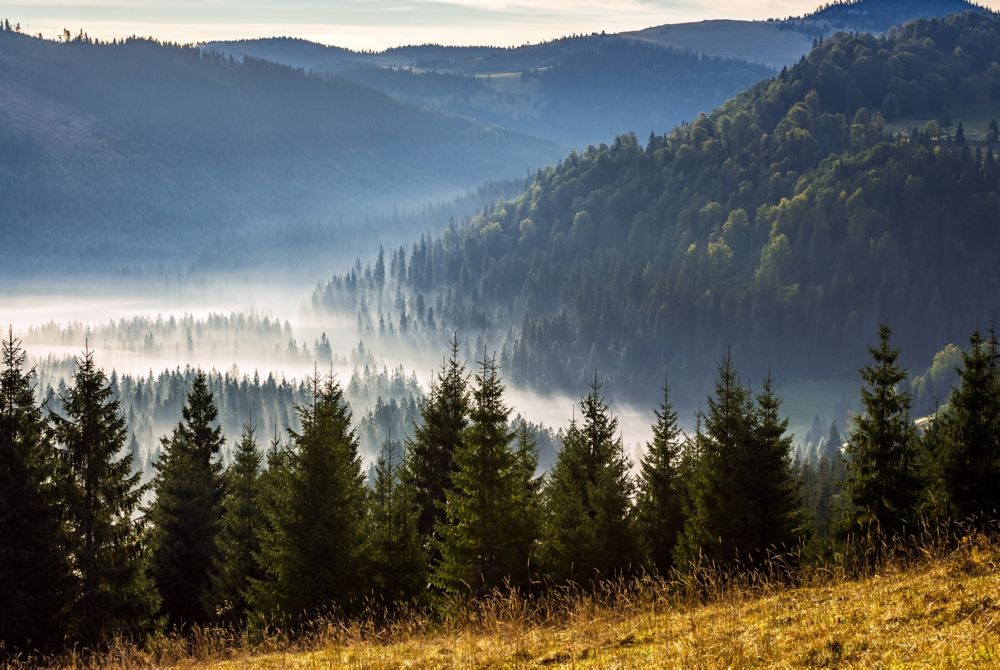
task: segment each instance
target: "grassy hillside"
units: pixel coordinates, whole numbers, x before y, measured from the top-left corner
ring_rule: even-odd
[[[780,667],[997,667],[1000,657],[1000,543],[978,535],[951,550],[925,548],[918,558],[891,561],[861,578],[848,578],[834,571],[801,576],[798,586],[782,586],[758,576],[725,587],[711,578],[668,583],[652,580],[610,587],[596,595],[565,592],[539,604],[508,596],[450,624],[436,624],[410,616],[388,628],[333,622],[317,624],[307,636],[294,642],[276,633],[264,641],[251,642],[248,636],[215,630],[202,631],[190,641],[162,640],[145,651],[124,646],[100,661],[127,667],[211,667],[228,670],[248,668],[534,668],[549,667],[604,668],[696,667],[707,668]]]

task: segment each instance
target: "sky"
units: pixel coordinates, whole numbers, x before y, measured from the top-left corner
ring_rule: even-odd
[[[20,22],[25,32],[53,38],[65,28],[75,34],[81,29],[92,36],[104,39],[137,35],[184,43],[270,36],[292,36],[355,49],[379,49],[407,44],[437,43],[453,45],[481,44],[511,46],[574,34],[634,30],[656,25],[714,18],[763,19],[808,13],[826,0],[373,0],[18,0],[5,4],[0,10],[12,23]]]

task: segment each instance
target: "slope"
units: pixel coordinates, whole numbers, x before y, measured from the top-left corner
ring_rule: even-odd
[[[943,115],[970,97],[1000,113],[1000,19],[971,13],[912,23],[888,36],[844,35],[825,41],[798,65],[726,103],[716,112],[642,144],[630,135],[565,159],[554,169],[543,170],[520,198],[504,202],[435,240],[423,240],[409,252],[403,306],[433,302],[438,323],[410,322],[410,331],[461,328],[500,346],[505,370],[517,382],[575,391],[584,387],[595,368],[623,393],[652,394],[667,370],[683,405],[692,406],[705,389],[704,374],[728,348],[754,380],[771,370],[782,379],[838,379],[852,376],[881,320],[892,322],[907,365],[924,364],[946,343],[959,341],[998,311],[1000,279],[995,256],[1000,240],[995,211],[1000,205],[1000,167],[989,146],[964,144],[933,128],[896,137],[886,133],[884,116]],[[314,297],[317,304],[354,307],[379,304],[363,281],[352,276],[335,278]]]
[[[717,56],[742,58],[777,68],[792,64],[809,51],[816,39],[827,37],[837,32],[867,32],[880,33],[914,19],[939,17],[963,11],[990,11],[965,0],[847,0],[833,3],[805,16],[761,21],[715,20],[657,26],[624,34],[637,39],[665,46]]]
[[[692,53],[660,48],[638,41],[607,35],[590,35],[513,48],[418,46],[397,48],[374,54],[347,52],[342,49],[282,38],[208,44],[204,48],[238,58],[261,58],[341,77],[381,90],[398,99],[561,143],[568,147],[581,148],[610,139],[620,132],[658,133],[715,106],[741,90],[772,73],[768,68],[735,59],[705,58]]]
[[[188,262],[235,231],[292,230],[304,222],[335,229],[338,222],[454,195],[491,179],[518,176],[555,158],[552,144],[406,105],[368,88],[345,80],[321,79],[264,61],[235,62],[197,49],[137,40],[98,45],[86,39],[57,43],[0,31],[0,191],[3,231],[11,243],[0,248],[0,273],[37,272],[74,266],[113,272],[123,268]]]

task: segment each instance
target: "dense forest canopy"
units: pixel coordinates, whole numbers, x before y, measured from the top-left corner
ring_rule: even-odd
[[[758,377],[773,363],[785,375],[826,378],[850,375],[868,334],[881,319],[891,319],[912,362],[924,365],[940,348],[996,314],[998,278],[994,252],[1000,243],[995,213],[1000,202],[1000,170],[990,144],[965,142],[960,131],[930,126],[896,137],[885,131],[886,118],[899,123],[931,114],[947,125],[951,111],[971,104],[988,111],[1000,107],[1000,19],[971,12],[940,20],[918,21],[883,36],[851,34],[824,41],[800,63],[665,136],[651,136],[644,146],[632,135],[566,158],[555,168],[540,171],[526,192],[409,251],[403,306],[441,300],[434,316],[451,315],[446,326],[489,332],[503,347],[503,361],[512,379],[555,387],[577,387],[597,368],[615,382],[648,393],[669,369],[681,391],[703,389],[705,367],[728,347]],[[372,305],[363,276],[338,277],[316,296],[317,304]]]
[[[44,41],[6,29],[0,32],[0,194],[4,232],[18,239],[17,249],[5,244],[0,253],[1,273],[86,270],[189,265],[235,233],[279,240],[274,249],[295,241],[297,232],[320,227],[328,236],[345,224],[453,197],[488,180],[521,176],[557,157],[554,144],[404,104],[370,88],[340,79],[321,78],[266,61],[246,59],[239,62],[197,49],[137,39],[97,44],[82,35],[63,42]],[[292,254],[311,244],[292,244]]]

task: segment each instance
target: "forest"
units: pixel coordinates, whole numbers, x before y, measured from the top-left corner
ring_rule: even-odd
[[[427,394],[417,405],[416,431],[407,436],[386,436],[373,470],[366,475],[344,388],[330,375],[317,375],[296,392],[297,423],[270,437],[259,434],[250,407],[237,409],[247,418],[238,434],[225,434],[219,422],[219,402],[231,402],[232,392],[195,371],[172,428],[165,436],[148,482],[129,444],[130,425],[122,404],[128,382],[107,377],[88,351],[78,358],[71,385],[61,389],[55,405],[36,399],[37,377],[14,335],[4,338],[0,388],[0,533],[8,540],[0,548],[0,635],[7,657],[38,658],[75,646],[98,650],[117,640],[140,641],[159,632],[214,622],[259,628],[301,625],[321,613],[393,612],[415,607],[445,615],[456,604],[507,590],[528,594],[647,572],[663,574],[707,564],[752,566],[784,553],[789,561],[870,561],[886,537],[904,543],[926,523],[987,525],[996,519],[1000,481],[1000,347],[995,331],[972,333],[960,354],[957,388],[926,424],[913,425],[906,372],[888,325],[881,325],[860,374],[862,407],[842,437],[835,425],[814,458],[792,459],[792,438],[770,375],[754,387],[745,382],[731,354],[718,361],[713,388],[692,432],[683,431],[665,385],[642,461],[632,464],[597,376],[580,399],[552,468],[540,475],[534,434],[505,401],[505,383],[495,354],[467,366],[455,339]]]
[[[783,377],[840,379],[852,374],[868,333],[884,318],[895,324],[910,366],[925,365],[937,351],[996,315],[998,228],[994,214],[1000,200],[995,134],[983,127],[983,141],[966,141],[961,122],[952,126],[948,111],[965,103],[1000,107],[1000,22],[993,16],[968,13],[912,23],[885,35],[845,34],[823,41],[799,63],[667,135],[652,135],[644,145],[631,135],[565,158],[557,167],[540,170],[523,195],[500,202],[470,220],[391,254],[406,272],[394,304],[379,303],[382,287],[359,268],[335,277],[312,298],[317,307],[358,312],[360,319],[405,315],[411,330],[432,315],[436,329],[475,332],[497,349],[510,379],[544,388],[578,388],[598,369],[616,384],[648,396],[660,382],[658,370],[671,369],[677,392],[688,401],[708,389],[710,363],[728,348],[758,380],[772,364]],[[885,130],[886,120],[929,115],[940,120],[894,135]]]
[[[556,144],[402,103],[372,89],[341,79],[319,77],[285,66],[254,59],[235,60],[199,49],[136,38],[101,44],[82,33],[54,42],[7,30],[0,30],[4,85],[0,103],[0,195],[5,233],[18,237],[18,247],[0,246],[0,271],[6,277],[62,277],[81,273],[111,275],[133,268],[162,270],[193,265],[211,265],[217,272],[231,262],[212,253],[220,239],[235,238],[237,255],[249,246],[255,266],[265,251],[284,250],[287,258],[346,228],[360,228],[365,220],[415,210],[427,203],[450,200],[489,181],[523,178],[527,171],[557,160]]]

